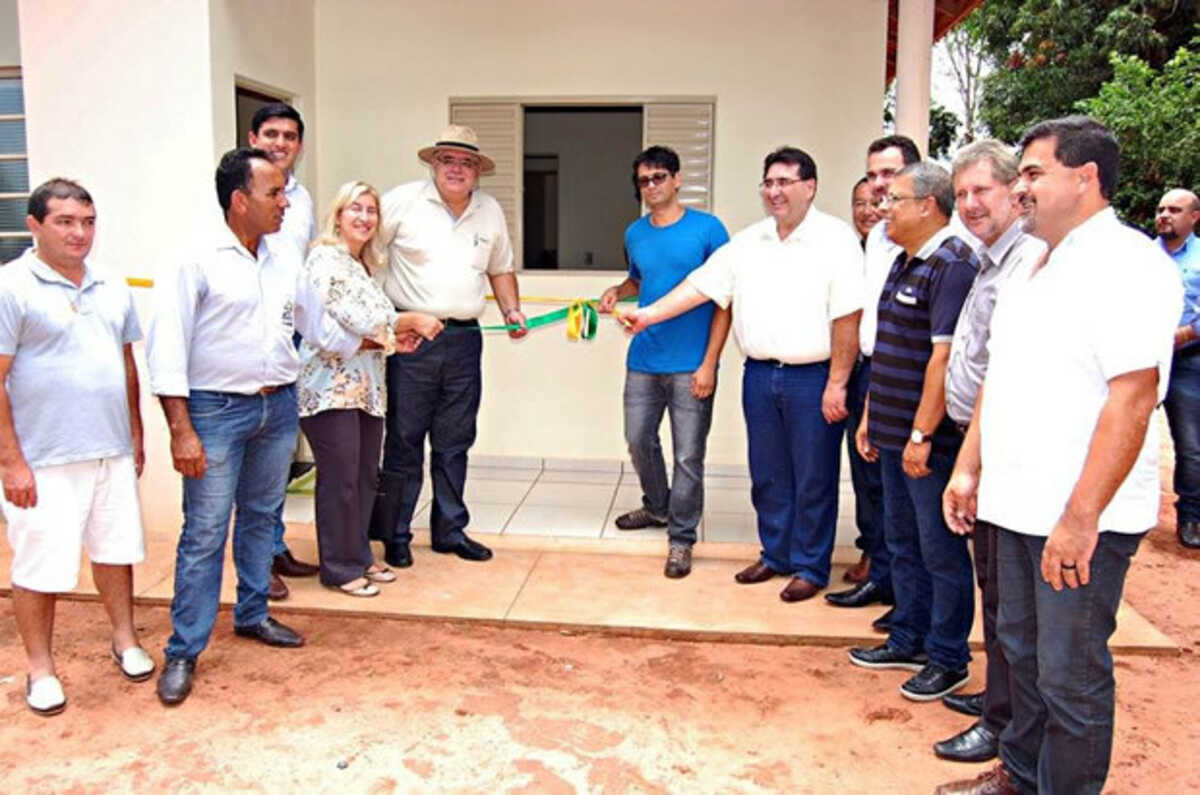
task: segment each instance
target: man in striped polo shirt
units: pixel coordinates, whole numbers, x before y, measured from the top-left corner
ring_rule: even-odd
[[[904,249],[895,259],[879,300],[877,332],[867,405],[855,439],[863,458],[880,460],[883,485],[885,539],[892,556],[893,587],[896,603],[887,643],[875,648],[854,648],[850,653],[852,663],[869,668],[895,668],[917,671],[901,688],[902,695],[917,701],[935,700],[967,683],[969,654],[967,640],[973,618],[974,599],[971,563],[964,539],[949,532],[942,516],[941,499],[962,437],[945,412],[945,374],[956,322],[978,266],[971,248],[947,227],[955,203],[950,175],[937,164],[919,161],[898,172],[882,203],[890,237]]]

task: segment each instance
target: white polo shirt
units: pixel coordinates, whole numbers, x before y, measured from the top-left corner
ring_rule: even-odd
[[[14,430],[26,461],[33,469],[129,454],[132,450],[129,409],[124,364],[124,346],[142,338],[131,294],[123,279],[107,274],[86,260],[82,282],[78,287],[44,262],[30,249],[0,270],[0,353],[14,358],[7,380]]]
[[[464,320],[477,318],[484,312],[489,276],[513,272],[514,258],[502,208],[493,197],[476,189],[462,215],[455,219],[431,179],[398,186],[382,196],[380,240],[387,246],[389,264],[383,279],[383,291],[399,309],[425,312],[438,317]]]
[[[805,217],[784,241],[779,239],[775,218],[768,217],[742,230],[687,277],[687,282],[724,308],[734,303],[733,328],[738,344],[748,358],[775,359],[788,364],[804,364],[828,360],[831,355],[831,322],[862,308],[862,249],[850,225],[811,206]]]
[[[1026,535],[1047,536],[1060,517],[1080,476],[1099,415],[1109,393],[1108,381],[1120,375],[1157,366],[1160,401],[1167,391],[1175,325],[1182,307],[1182,290],[1175,267],[1162,250],[1141,233],[1120,223],[1110,207],[1073,229],[1050,254],[1046,264],[1031,275],[1018,272],[1000,287],[992,320],[981,420],[982,470],[978,501],[979,518]],[[1156,525],[1159,505],[1158,424],[1151,421],[1135,464],[1100,518],[1099,530],[1138,534]]]

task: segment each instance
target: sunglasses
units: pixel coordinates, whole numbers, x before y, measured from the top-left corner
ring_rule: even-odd
[[[665,171],[662,171],[637,177],[635,181],[640,190],[652,185],[657,186],[663,184],[671,175]]]

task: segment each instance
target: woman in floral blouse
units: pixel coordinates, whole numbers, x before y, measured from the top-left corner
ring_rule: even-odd
[[[442,323],[429,315],[410,312],[398,313],[372,277],[385,260],[375,243],[379,222],[379,195],[371,185],[357,181],[341,186],[321,235],[315,242],[306,263],[307,276],[323,298],[326,313],[351,332],[364,337],[364,347],[348,358],[312,347],[306,339],[301,348],[302,369],[298,380],[300,424],[312,447],[317,468],[316,517],[321,583],[353,596],[366,597],[380,594],[376,583],[395,581],[396,573],[374,560],[366,534],[373,504],[386,407],[385,356],[413,351],[422,338],[433,339],[442,329]]]

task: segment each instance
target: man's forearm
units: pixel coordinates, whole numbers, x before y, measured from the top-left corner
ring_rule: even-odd
[[[124,362],[126,379],[127,399],[129,410],[131,432],[136,437],[141,437],[143,430],[143,425],[140,410],[140,384],[131,345],[124,345]]]
[[[731,326],[732,318],[732,308],[722,308],[717,306],[710,327],[710,332],[706,350],[702,364],[711,367],[715,367],[719,360]]]
[[[673,318],[709,300],[707,296],[685,280],[679,284],[666,295],[643,309],[652,323],[659,323]]]
[[[15,432],[15,428],[12,417],[10,397],[3,380],[0,378],[0,467],[6,468],[17,464],[23,461],[23,455]]]
[[[519,291],[517,279],[515,273],[503,273],[489,276],[490,284],[498,306],[503,316],[514,310],[520,311]]]
[[[640,288],[640,282],[630,277],[628,277],[616,286],[617,296],[618,300],[638,295]]]
[[[984,387],[981,383],[976,399],[971,420],[955,462],[955,471],[978,475],[981,470],[981,429],[980,425],[984,395]]]
[[[188,411],[187,398],[175,396],[160,395],[159,397],[168,426],[170,432],[172,436],[182,433],[194,432]]]
[[[945,415],[945,373],[949,358],[950,343],[936,343],[926,367],[921,397],[912,426],[926,434],[932,434]]]
[[[857,311],[835,319],[832,324],[830,373],[828,378],[829,382],[838,386],[845,386],[848,382],[858,355],[859,325],[861,311]]]

